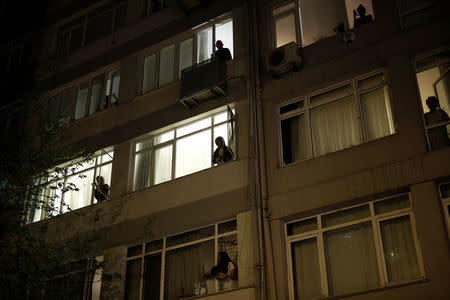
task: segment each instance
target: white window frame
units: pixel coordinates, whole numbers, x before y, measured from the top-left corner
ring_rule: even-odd
[[[139,69],[138,78],[139,82],[138,89],[138,95],[148,94],[165,86],[167,86],[180,79],[181,79],[181,73],[179,69],[180,43],[188,39],[193,38],[192,66],[193,66],[204,62],[197,63],[197,33],[202,31],[208,28],[212,28],[212,35],[213,49],[212,54],[214,57],[216,50],[215,44],[216,42],[215,30],[216,26],[230,21],[233,22],[233,41],[234,39],[234,20],[231,14],[227,14],[222,16],[213,21],[200,25],[181,35],[176,36],[150,49],[144,50],[141,54],[139,60]],[[175,44],[174,71],[174,75],[172,81],[162,86],[159,85],[160,61],[160,50],[170,45]],[[156,55],[155,72],[155,88],[145,92],[143,90],[144,68],[145,58],[154,54]],[[234,53],[231,53],[233,60],[234,58]]]
[[[387,70],[383,69],[379,69],[379,70],[368,73],[312,93],[309,93],[304,96],[298,97],[288,101],[283,102],[275,106],[277,118],[279,149],[278,148],[280,166],[287,166],[307,160],[313,159],[322,155],[314,156],[314,149],[311,124],[310,119],[310,111],[315,108],[341,100],[346,97],[352,96],[354,102],[356,114],[359,121],[358,124],[360,136],[360,143],[357,145],[349,147],[350,148],[369,142],[384,138],[397,133],[397,129],[392,106],[392,96],[390,90],[390,82]],[[386,87],[389,98],[389,103],[388,112],[392,118],[392,123],[393,133],[370,141],[367,138],[361,104],[361,95],[365,94],[384,87]],[[310,158],[308,158],[287,164],[284,163],[283,154],[283,147],[282,136],[281,121],[295,116],[299,116],[304,114],[307,128]],[[345,96],[315,105],[311,105],[310,100],[312,97],[317,96],[347,85],[350,85],[353,92]],[[358,82],[378,74],[384,74],[385,78],[384,82],[370,87],[362,89],[358,88]],[[303,107],[281,114],[280,109],[285,106],[292,104],[303,100]],[[340,151],[349,148],[345,148],[337,151]],[[326,155],[333,152],[322,154]]]
[[[445,185],[450,185],[450,182],[445,182],[447,183],[442,183],[438,185],[439,195],[442,203],[443,211],[447,229],[448,237],[450,241],[450,215],[449,211],[450,207],[450,197],[444,198],[443,194],[442,193],[441,187]]]
[[[232,105],[225,107],[209,112],[205,115],[190,119],[188,122],[181,122],[171,125],[166,129],[154,131],[139,138],[134,141],[133,146],[132,172],[131,173],[133,177],[129,189],[132,193],[141,189],[134,190],[134,181],[135,159],[137,154],[150,151],[150,163],[149,186],[142,189],[171,181],[175,179],[185,177],[214,167],[213,163],[211,163],[211,167],[207,168],[191,173],[179,177],[175,177],[176,163],[176,148],[177,140],[185,138],[207,130],[211,130],[211,151],[210,156],[211,158],[216,147],[214,140],[214,128],[226,124],[233,124],[234,121],[235,130],[234,135],[236,141],[236,135],[237,127],[235,121],[235,111]],[[165,147],[171,145],[172,145],[172,162],[171,179],[157,184],[154,183],[155,163],[155,150]],[[176,130],[187,125],[209,118],[211,119],[211,125],[178,137],[176,135]],[[171,131],[174,131],[174,138],[168,141],[154,145],[153,140],[154,137],[164,134]],[[232,110],[234,117],[218,123],[214,124],[214,117],[223,113],[228,113],[228,107]],[[150,146],[143,148],[136,152],[136,144],[150,139]],[[237,158],[236,149],[232,149],[235,155],[235,161]]]
[[[69,178],[94,169],[94,173],[93,177],[94,181],[97,176],[100,175],[96,170],[101,170],[101,168],[107,165],[113,165],[114,159],[114,146],[110,146],[100,150],[95,153],[92,158],[94,161],[93,165],[87,168],[80,168],[82,169],[75,172],[69,172],[67,175],[55,180],[43,179],[47,182],[45,188],[41,191],[41,195],[37,196],[39,198],[44,198],[46,203],[50,200],[52,191],[51,186],[58,182],[62,182],[64,187],[66,186],[67,180]],[[55,208],[58,207],[57,211],[52,212],[52,215],[55,216],[60,214],[64,214],[73,210],[81,209],[82,207],[75,209],[71,209],[67,211],[67,204],[64,200],[65,193],[62,193],[59,197],[52,200],[59,205],[55,205]],[[39,209],[40,216],[38,220],[30,222],[30,223],[39,221],[48,218],[48,212]],[[61,165],[60,168],[63,168],[69,166],[76,166],[79,161],[77,159]],[[88,206],[97,203],[97,201],[94,196],[94,192],[91,192],[90,203]],[[99,161],[103,155],[108,155],[111,159],[105,162],[101,162]],[[51,177],[53,172],[49,172]],[[65,205],[61,205],[63,202]],[[110,154],[112,151],[112,155]]]
[[[270,14],[271,18],[271,22],[272,44],[272,48],[275,49],[277,48],[276,24],[276,20],[287,16],[293,13],[295,22],[295,29],[296,43],[301,46],[302,44],[300,25],[300,20],[299,11],[298,0],[296,1],[290,1],[284,2],[271,8]],[[290,4],[293,3],[294,7],[283,11],[280,13],[274,14],[274,11]]]
[[[286,250],[288,277],[289,299],[295,300],[294,289],[294,283],[292,263],[291,243],[312,238],[316,238],[317,242],[318,255],[322,292],[324,297],[329,297],[329,291],[326,265],[325,250],[323,238],[323,233],[329,231],[367,222],[371,221],[371,227],[373,232],[379,278],[380,284],[379,288],[404,284],[410,282],[415,282],[424,278],[425,274],[422,252],[417,232],[415,216],[413,209],[410,193],[405,193],[379,199],[367,203],[346,207],[342,209],[332,211],[288,222],[284,224],[284,228],[286,244]],[[385,262],[381,231],[380,230],[380,222],[383,221],[397,218],[403,216],[409,216],[417,257],[417,261],[420,273],[420,278],[402,281],[393,282],[389,282],[386,264]],[[322,216],[328,215],[332,213],[363,206],[369,205],[370,213],[370,217],[363,218],[327,227],[322,227]],[[376,215],[374,207],[374,203],[406,194],[408,195],[410,206],[406,208],[399,209]],[[316,217],[317,229],[298,234],[288,235],[288,225],[294,223],[305,220],[311,219]],[[332,295],[335,296],[345,296],[343,295]]]
[[[215,248],[214,258],[215,260],[215,265],[217,265],[217,256],[219,252],[219,239],[227,236],[236,235],[237,239],[237,225],[236,230],[230,231],[220,234],[218,229],[219,225],[236,219],[236,226],[237,224],[237,218],[232,218],[221,222],[198,228],[191,230],[185,231],[174,235],[168,236],[162,238],[149,241],[143,243],[141,253],[140,255],[131,256],[126,258],[126,266],[128,261],[134,260],[140,258],[141,258],[140,286],[139,293],[139,300],[142,300],[143,296],[144,274],[145,256],[151,256],[157,254],[161,254],[160,293],[160,300],[164,300],[165,282],[165,268],[166,252],[173,250],[183,248],[193,245],[202,243],[214,240]],[[180,244],[173,246],[167,246],[167,239],[174,236],[205,228],[212,227],[210,226],[214,226],[214,234],[208,237],[185,243]],[[161,249],[152,251],[146,253],[145,250],[146,243],[158,241],[163,239],[163,245]],[[215,284],[216,292],[219,292],[218,286],[218,282],[216,279]]]

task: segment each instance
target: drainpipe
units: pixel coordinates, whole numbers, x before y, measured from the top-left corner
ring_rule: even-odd
[[[267,271],[267,266],[270,265],[270,269],[274,271],[274,266],[271,229],[270,226],[270,217],[268,201],[267,173],[266,164],[264,133],[263,111],[262,106],[262,91],[259,66],[260,58],[258,32],[259,28],[258,24],[256,0],[248,0],[248,7],[249,31],[249,47],[250,51],[249,56],[249,101],[251,122],[250,131],[254,137],[253,143],[254,147],[254,167],[252,171],[254,172],[255,195],[255,207],[257,214],[258,229],[259,259],[260,266],[259,275],[260,300],[272,299],[276,299],[277,295],[276,286],[273,275],[271,279],[272,286],[270,290],[273,291],[270,298],[268,294],[267,280],[268,276]]]

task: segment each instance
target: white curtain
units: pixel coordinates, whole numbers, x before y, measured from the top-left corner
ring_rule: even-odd
[[[228,48],[233,58],[233,47],[234,49],[233,40],[233,23],[231,19],[230,21],[229,21],[225,23],[216,25],[215,30],[216,30],[215,35],[215,39],[216,41],[220,40],[223,42],[224,48]]]
[[[92,169],[81,173],[67,178],[66,183],[66,187],[72,184],[79,190],[70,190],[64,193],[64,201],[67,206],[63,207],[64,212],[68,211],[68,207],[69,209],[74,210],[91,204],[92,186],[93,181],[94,183],[94,170]]]
[[[85,116],[87,100],[89,85],[88,83],[87,83],[80,86],[79,86],[77,94],[76,104],[74,118],[76,120],[83,118]]]
[[[197,63],[210,59],[212,54],[212,48],[213,44],[212,35],[212,28],[207,28],[197,34]]]
[[[341,23],[346,21],[346,9],[344,0],[300,0],[299,3],[300,19],[302,38],[302,45],[305,46],[309,45],[327,37],[335,35],[334,29]]]
[[[387,86],[367,93],[360,96],[361,102],[362,112],[368,141],[392,134],[394,133],[394,131],[389,101],[387,90]]]
[[[304,240],[291,243],[292,265],[293,272],[294,292],[295,299],[297,300],[317,298],[323,295],[321,285],[321,278],[319,264],[317,242],[317,238],[312,238],[310,239]]]
[[[175,175],[176,178],[196,172],[211,167],[212,160],[211,157],[211,150],[212,144],[211,129],[208,129],[177,140],[176,144]]]
[[[192,66],[193,60],[193,40],[194,39],[190,38],[181,42],[180,41],[179,68],[179,76],[181,79],[181,74],[182,70]]]
[[[173,81],[174,79],[174,75],[175,53],[175,46],[176,45],[172,44],[170,45],[165,47],[160,50],[160,54],[159,77],[159,85],[160,87],[165,85]]]
[[[172,144],[155,150],[155,163],[154,184],[156,184],[171,180],[172,168]]]
[[[214,241],[210,241],[203,243],[181,248],[168,252],[166,258],[165,291],[165,300],[178,300],[180,296],[194,296],[194,284],[201,282],[205,283],[207,274],[212,265],[208,266],[205,262],[205,259],[209,258],[209,260],[214,257]]]
[[[379,276],[371,222],[368,222],[324,233],[324,241],[326,258],[328,283],[330,295],[340,295],[352,292],[374,288],[379,286]]]
[[[101,106],[101,99],[103,94],[104,76],[104,74],[93,79],[92,84],[90,99],[89,110],[89,115],[94,113],[100,110]]]
[[[150,151],[144,151],[146,152],[139,153],[135,155],[134,175],[133,186],[133,190],[136,191],[144,188],[149,186],[150,184]]]
[[[361,142],[358,124],[353,97],[347,97],[347,98],[325,105],[312,109],[310,113],[314,152],[314,156],[317,156],[336,151],[356,145]]]
[[[143,93],[145,93],[155,89],[156,87],[156,54],[152,54],[152,55],[145,57],[144,62],[143,86]]]
[[[420,276],[420,272],[417,260],[416,250],[409,216],[407,215],[401,217],[380,222],[380,229],[382,237],[385,259],[389,282],[392,282],[417,278]]]

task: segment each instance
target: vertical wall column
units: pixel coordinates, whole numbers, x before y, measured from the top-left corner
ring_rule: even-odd
[[[258,238],[257,229],[255,226],[257,217],[255,211],[248,211],[243,213],[237,214],[237,227],[238,249],[238,265],[239,287],[252,286],[257,286],[258,280],[257,263],[258,265]]]
[[[123,299],[124,295],[125,284],[126,266],[126,256],[127,248],[122,246],[112,248],[104,251],[104,267],[102,271],[102,284],[100,294],[100,300],[119,300]]]
[[[114,199],[120,197],[128,192],[129,188],[129,183],[131,179],[130,165],[131,155],[131,141],[126,141],[115,145],[114,150],[114,158],[112,170],[111,181],[111,198]]]

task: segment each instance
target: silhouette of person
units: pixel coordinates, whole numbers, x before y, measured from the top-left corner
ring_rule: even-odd
[[[100,176],[97,176],[96,178],[96,182],[94,185],[94,196],[97,200],[99,202],[103,201],[108,199],[109,197],[110,188],[108,184],[105,184],[105,180],[104,177]]]
[[[427,98],[426,103],[430,111],[424,115],[427,126],[430,126],[444,122],[449,120],[449,116],[444,110],[440,108],[439,101],[437,97],[432,96]],[[437,127],[428,129],[428,134],[430,142],[431,149],[434,150],[450,146],[450,140],[448,135],[447,130],[445,125]]]
[[[218,50],[215,53],[215,57],[219,58],[225,61],[232,60],[231,52],[230,51],[228,48],[224,48],[223,46],[223,42],[220,40],[219,39],[216,43],[216,46]]]
[[[371,15],[366,15],[366,8],[361,4],[357,7],[356,11],[354,10],[353,9],[354,23],[354,27],[357,28],[363,24],[367,24],[368,23],[373,22],[373,16]]]
[[[238,277],[237,268],[236,264],[231,260],[227,252],[222,251],[218,253],[218,259],[217,257],[218,264],[211,269],[211,275],[215,277],[219,282],[219,290],[229,290],[236,287]]]
[[[233,159],[234,158],[234,154],[231,148],[227,146],[226,145],[224,139],[220,136],[215,139],[215,144],[217,145],[217,149],[214,152],[212,160],[214,164],[218,164],[219,165],[227,162]]]

